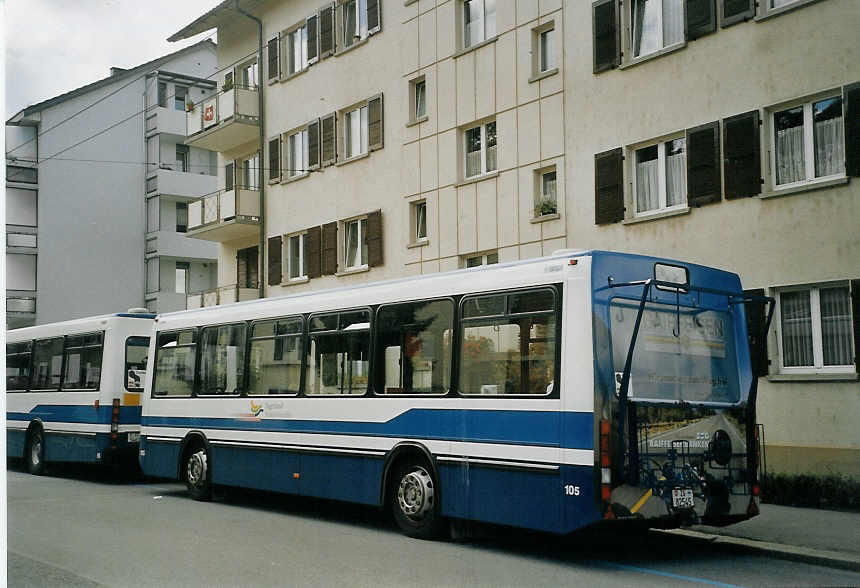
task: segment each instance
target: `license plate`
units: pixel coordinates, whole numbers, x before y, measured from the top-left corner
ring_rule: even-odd
[[[128,435],[128,442],[131,443],[135,443],[140,441],[140,433],[138,432],[129,432]]]
[[[692,508],[694,504],[693,492],[692,489],[686,489],[676,488],[672,490],[672,495],[673,507],[678,508]]]

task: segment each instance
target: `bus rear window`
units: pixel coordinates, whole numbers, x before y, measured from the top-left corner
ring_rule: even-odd
[[[149,337],[129,337],[126,341],[125,359],[126,389],[132,392],[140,392],[143,388],[147,361],[148,357]]]
[[[680,307],[679,313],[674,305],[647,303],[644,310],[632,360],[628,397],[635,401],[674,401],[733,403],[739,400],[738,373],[732,318],[729,312]],[[610,306],[613,363],[617,386],[623,371],[639,307],[639,303],[628,300],[614,299]]]

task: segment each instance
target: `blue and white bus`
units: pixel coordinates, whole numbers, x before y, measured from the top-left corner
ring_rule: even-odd
[[[7,457],[25,458],[28,471],[34,474],[43,474],[46,461],[121,464],[124,460],[132,464],[137,453],[140,431],[140,398],[145,379],[149,341],[155,315],[146,313],[144,309],[133,309],[127,313],[99,316],[7,331],[6,360],[6,399]]]
[[[691,264],[627,254],[589,251],[558,253],[550,257],[353,287],[159,315],[152,339],[142,417],[140,457],[144,474],[183,480],[192,498],[209,499],[214,485],[232,485],[388,507],[406,535],[434,536],[448,517],[565,533],[608,519],[641,521],[651,526],[674,526],[693,521],[725,525],[756,513],[755,381],[751,373],[744,296],[736,274]]]

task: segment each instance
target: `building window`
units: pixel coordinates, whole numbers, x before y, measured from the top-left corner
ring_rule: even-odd
[[[345,266],[347,270],[352,269],[367,267],[368,262],[367,255],[367,219],[357,219],[344,222],[345,233],[344,244],[344,254]]]
[[[177,144],[175,152],[176,162],[176,171],[185,172],[190,171],[188,166],[189,166],[188,158],[189,154],[189,148],[185,145]]]
[[[307,26],[301,26],[287,34],[288,72],[291,75],[302,71],[308,67],[308,31]]]
[[[550,23],[543,27],[536,29],[536,45],[537,61],[536,74],[544,73],[553,69],[556,67],[555,56],[555,36],[554,23]]]
[[[176,232],[181,233],[187,232],[188,222],[188,203],[176,202]]]
[[[684,41],[684,0],[632,0],[631,5],[632,39],[633,57],[637,58],[653,53],[662,49]]]
[[[496,252],[466,257],[464,261],[465,267],[469,268],[484,265],[488,265],[497,264],[499,261],[497,252]]]
[[[496,122],[494,121],[468,129],[464,132],[465,142],[465,177],[469,178],[479,176],[497,169],[496,150]]]
[[[343,4],[343,46],[346,48],[366,38],[368,34],[367,11],[367,0],[350,0]]]
[[[259,275],[258,246],[237,250],[237,284],[239,288],[244,288],[255,289],[259,287],[258,282]]]
[[[288,276],[290,280],[305,278],[307,277],[307,246],[309,237],[307,233],[288,236],[287,243]]]
[[[534,216],[537,218],[543,216],[555,214],[558,212],[557,195],[557,173],[555,167],[551,169],[544,170],[537,172],[537,188],[535,196],[535,203]]]
[[[188,88],[179,85],[175,85],[174,96],[174,106],[175,110],[185,111],[185,105]]]
[[[686,140],[682,137],[635,150],[635,195],[635,210],[637,214],[647,213],[684,206],[687,202],[686,189]]]
[[[308,130],[304,129],[295,133],[288,135],[287,140],[286,167],[287,165],[286,174],[289,179],[306,173],[308,166],[309,147],[308,138]]]
[[[855,368],[852,335],[851,301],[848,284],[840,284],[815,287],[786,289],[778,293],[780,334],[779,341],[782,372],[853,372]]]
[[[368,106],[366,105],[344,113],[344,136],[345,158],[347,159],[367,153],[368,149]]]
[[[258,65],[256,61],[252,61],[239,66],[237,71],[239,83],[241,87],[252,89],[256,89],[258,82]]]
[[[465,49],[496,36],[496,0],[463,0],[463,45]]]
[[[420,242],[426,240],[428,236],[427,229],[427,205],[426,201],[420,201],[411,204],[412,212],[411,216],[413,229],[412,234],[412,242]]]
[[[260,160],[259,151],[252,156],[246,159],[240,160],[238,172],[239,176],[237,179],[238,187],[250,190],[259,190],[259,164]]]
[[[410,82],[410,101],[412,105],[410,116],[410,122],[416,122],[426,116],[426,85],[425,78],[422,76]]]
[[[158,107],[167,107],[167,84],[164,82],[158,82],[157,95]]]
[[[175,292],[178,294],[187,294],[187,283],[188,279],[189,263],[185,262],[176,262],[175,267]]]
[[[843,109],[842,98],[837,96],[818,101],[809,102],[787,109],[773,112],[772,118],[773,130],[773,141],[772,158],[774,185],[779,188],[802,184],[825,178],[844,176],[844,164]]]

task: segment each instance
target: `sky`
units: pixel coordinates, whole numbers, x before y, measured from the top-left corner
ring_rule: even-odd
[[[108,76],[112,66],[130,68],[183,48],[212,34],[214,30],[177,43],[169,43],[165,39],[218,4],[217,0],[5,0],[5,29],[3,37],[6,47],[5,94],[7,119],[26,106],[37,103]]]

